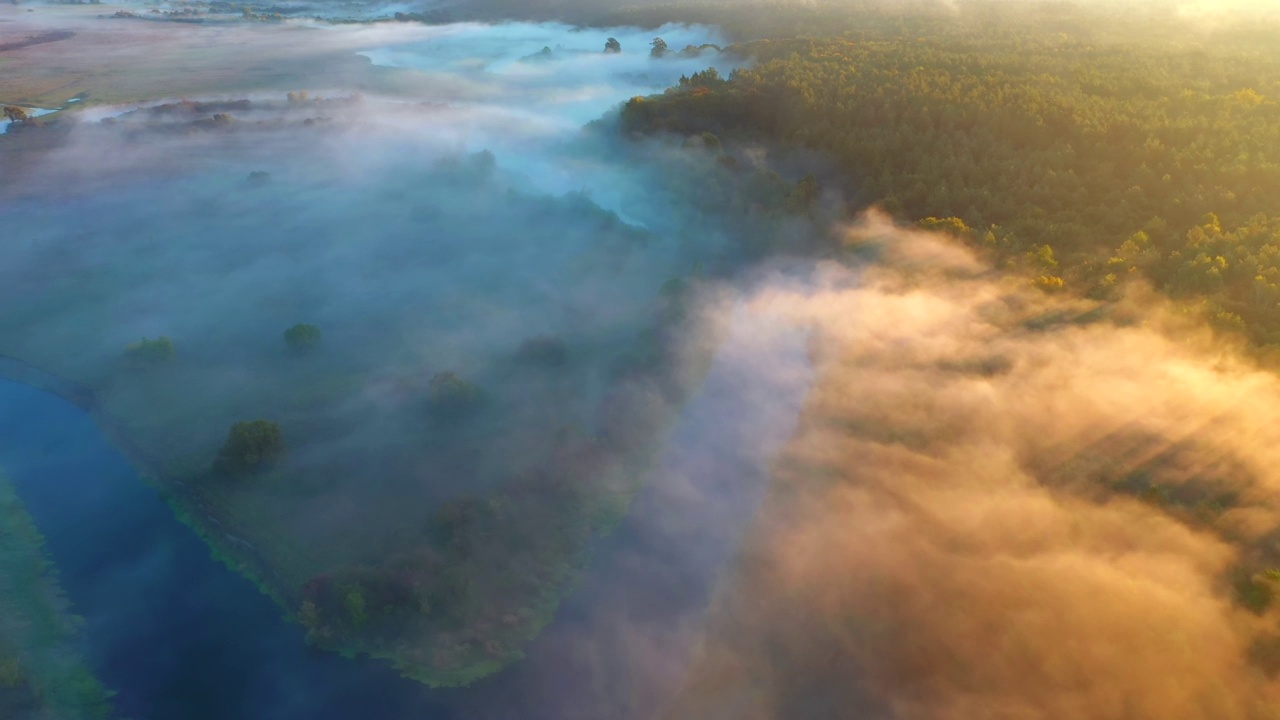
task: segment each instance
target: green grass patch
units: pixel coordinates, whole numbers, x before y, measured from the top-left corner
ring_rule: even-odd
[[[56,570],[47,556],[44,539],[6,477],[0,474],[0,717],[18,720],[25,717],[69,719],[106,718],[111,713],[110,693],[96,678],[78,651],[80,619],[74,616],[60,586]]]

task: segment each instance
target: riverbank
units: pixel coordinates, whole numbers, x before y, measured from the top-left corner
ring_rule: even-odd
[[[99,436],[100,425],[82,409],[93,404],[70,383],[7,359],[1,366],[33,384],[0,383],[0,461],[13,466],[33,514],[50,537],[54,557],[64,568],[69,595],[86,616],[93,665],[120,694],[121,711],[138,720],[256,718],[295,720],[348,720],[352,717],[494,720],[519,712],[521,718],[640,718],[663,701],[679,679],[720,567],[735,551],[738,535],[766,481],[770,455],[790,434],[808,377],[779,378],[742,363],[762,334],[759,322],[733,321],[700,387],[674,421],[651,483],[641,492],[617,532],[597,547],[591,565],[545,633],[527,648],[528,659],[465,690],[433,691],[397,676],[385,663],[346,660],[332,654],[307,651],[300,628],[283,621],[277,606],[210,559],[208,547],[177,521],[152,487],[140,481],[118,449]],[[802,366],[803,336],[779,345],[785,352],[756,359],[771,366]],[[79,400],[74,406],[34,383]],[[647,637],[643,649],[633,639]]]
[[[58,573],[47,554],[45,539],[19,499],[10,480],[0,472],[0,716],[10,720],[93,720],[105,718],[110,714],[110,693],[96,677],[82,654],[81,619],[75,616],[60,584]]]
[[[283,606],[283,600],[263,579],[268,569],[252,547],[227,532],[219,536],[218,521],[214,518],[200,515],[182,501],[181,494],[186,485],[179,479],[165,476],[160,469],[161,465],[127,434],[121,423],[108,413],[98,401],[93,389],[83,384],[44,370],[17,358],[0,355],[0,379],[20,383],[52,394],[85,411],[103,435],[128,461],[140,477],[161,493],[176,517],[210,547],[212,558],[245,577],[261,592]]]
[[[564,508],[530,506],[529,484],[497,489],[475,501],[486,507],[511,506],[538,517],[557,512],[565,535],[554,557],[538,557],[537,562],[550,573],[539,580],[536,593],[526,592],[513,598],[527,608],[516,622],[496,622],[506,615],[497,611],[471,617],[461,634],[448,632],[424,636],[435,648],[453,642],[464,648],[446,662],[403,640],[392,645],[365,634],[317,636],[325,617],[316,618],[314,608],[288,594],[288,586],[251,544],[227,531],[222,521],[209,512],[196,482],[164,473],[162,464],[133,439],[121,423],[105,409],[92,388],[9,356],[0,356],[0,377],[54,394],[83,411],[146,481],[161,493],[174,517],[197,535],[215,560],[242,576],[275,602],[283,618],[306,628],[308,642],[346,657],[363,656],[384,661],[404,676],[433,687],[456,687],[470,684],[525,657],[524,648],[552,622],[562,601],[575,591],[597,545],[627,517],[633,499],[653,473],[670,430],[678,420],[685,400],[697,391],[712,364],[726,329],[708,296],[695,303],[695,290],[686,283],[679,292],[668,293],[667,307],[638,346],[645,361],[637,361],[628,380],[606,399],[600,411],[615,421],[606,423],[599,444],[616,446],[605,454],[571,497],[563,499],[554,485],[531,487],[548,496],[537,503],[566,501]],[[525,569],[517,557],[494,557],[488,564],[490,574],[516,576]],[[478,519],[476,531],[486,536],[495,532],[502,518]]]
[[[753,235],[802,221],[773,215],[752,219],[750,231],[724,224],[719,203],[670,188],[673,175],[748,204],[791,189],[778,178],[752,176],[702,148],[621,148],[615,134],[580,130],[623,97],[660,88],[710,61],[677,53],[660,58],[643,49],[648,37],[618,32],[632,51],[603,53],[609,32],[582,35],[561,24],[437,28],[280,28],[275,52],[344,55],[358,48],[396,48],[402,68],[376,70],[420,90],[391,102],[348,93],[330,96],[297,91],[269,100],[243,96],[165,103],[99,122],[69,122],[66,153],[24,179],[12,212],[19,243],[6,266],[19,269],[0,297],[13,308],[0,329],[12,376],[66,397],[85,410],[222,562],[251,580],[320,648],[388,660],[400,671],[428,685],[464,685],[519,660],[586,566],[593,546],[620,523],[714,351],[714,331],[683,325],[683,306],[693,278],[729,277],[752,261]],[[271,429],[279,440],[270,461],[229,471],[222,461],[229,432],[245,423]],[[253,47],[262,28],[150,28],[142,32],[195,33],[205,45],[230,32]],[[280,334],[303,320],[324,340],[297,353]],[[712,29],[681,28],[667,41],[698,47]],[[114,158],[84,174],[77,143]],[[85,41],[87,30],[70,38],[14,51]],[[331,80],[321,63],[308,70]]]
[[[112,699],[120,717],[141,720],[215,720],[261,718],[276,720],[348,720],[354,717],[392,718],[419,717],[446,720],[453,717],[437,696],[378,662],[355,662],[307,648],[300,627],[283,621],[278,607],[243,578],[210,558],[209,546],[178,521],[152,485],[142,481],[129,462],[82,409],[45,390],[0,379],[0,459],[35,524],[47,540],[48,556],[57,564],[66,595],[83,618],[84,659],[106,685],[119,693]]]

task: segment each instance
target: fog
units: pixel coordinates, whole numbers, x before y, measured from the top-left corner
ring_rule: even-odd
[[[716,349],[686,406],[651,385],[652,403],[680,414],[620,540],[530,655],[535,659],[457,702],[472,717],[644,717],[674,694],[662,715],[678,719],[1280,718],[1280,610],[1249,599],[1275,595],[1280,557],[1280,382],[1235,346],[1138,284],[1110,306],[1040,291],[993,268],[955,239],[897,226],[874,210],[843,229],[834,258],[756,264],[739,226],[700,208],[687,191],[716,156],[668,139],[620,139],[611,124],[614,107],[713,65],[727,75],[736,61],[711,46],[688,58],[679,49],[727,42],[711,27],[580,29],[558,23],[329,25],[294,19],[274,27],[127,27],[155,44],[112,43],[87,20],[61,71],[109,84],[96,65],[175,76],[127,105],[92,97],[61,112],[53,128],[17,125],[3,140],[22,150],[20,171],[0,174],[0,352],[92,388],[96,415],[135,441],[143,468],[180,481],[205,477],[233,422],[261,418],[280,422],[289,450],[277,472],[198,496],[228,535],[262,555],[282,587],[298,588],[331,569],[375,565],[423,546],[434,509],[552,468],[576,438],[604,436],[612,397],[642,362],[675,289],[696,285],[699,317],[681,348]],[[431,407],[434,378],[447,371],[473,384],[479,411],[443,420]],[[127,357],[132,342],[170,337],[176,356],[147,368]],[[299,322],[322,330],[318,349],[292,352],[282,333]],[[189,63],[222,70],[192,78],[192,94],[175,89]],[[647,44],[660,35],[673,52],[652,58]],[[804,219],[776,224],[802,236]]]
[[[1243,609],[1236,594],[1274,581],[1258,573],[1276,564],[1280,477],[1276,438],[1280,382],[1140,287],[1122,304],[1101,313],[1090,304],[1049,295],[993,271],[952,239],[900,228],[873,212],[848,232],[847,242],[864,269],[831,263],[809,286],[766,289],[751,304],[813,330],[809,356],[817,376],[794,439],[776,462],[774,484],[733,580],[722,586],[697,666],[669,718],[1275,718],[1276,609]]]
[[[134,460],[180,493],[198,528],[271,581],[291,612],[310,580],[365,567],[441,582],[431,518],[446,500],[476,498],[519,481],[563,480],[602,437],[634,434],[636,444],[656,443],[656,422],[637,407],[668,407],[662,390],[628,380],[659,350],[655,331],[681,278],[731,272],[743,253],[739,242],[675,191],[668,174],[686,177],[715,158],[665,141],[625,144],[607,124],[617,103],[673,85],[684,74],[733,63],[710,47],[697,58],[675,57],[680,47],[720,41],[709,28],[575,30],[563,25],[466,25],[432,27],[286,26],[265,59],[288,64],[289,72],[241,93],[159,97],[122,106],[88,101],[50,127],[22,127],[5,140],[36,147],[0,189],[7,241],[0,250],[0,352],[92,388],[94,415],[129,442]],[[421,658],[467,646],[510,660],[538,630],[579,548],[568,546],[530,560],[473,561],[480,584],[525,583],[523,591],[477,590],[505,634],[497,641],[432,631],[394,648]],[[270,472],[243,483],[208,477],[233,423],[259,419],[278,423],[289,452]],[[536,497],[485,537],[504,545],[522,533],[600,522],[577,505],[552,508]],[[257,28],[215,28],[222,55],[202,59],[206,68],[263,42]],[[625,496],[641,469],[595,472],[600,497]],[[173,358],[139,365],[129,346],[159,336],[172,340]],[[320,328],[319,348],[291,351],[283,332],[299,322]],[[467,408],[443,408],[435,383],[440,378],[461,377]],[[129,62],[186,62],[186,48],[160,42],[154,59],[130,56]],[[675,49],[670,58],[650,58],[647,41],[660,34]],[[348,76],[330,76],[337,54],[355,59]],[[603,53],[610,36],[622,42],[622,53]],[[298,70],[305,57],[317,68],[313,75]],[[108,62],[128,48],[110,45]]]
[[[452,369],[500,397],[517,348],[530,336],[559,335],[579,358],[557,382],[586,424],[615,349],[640,330],[662,284],[726,253],[726,240],[677,212],[650,168],[613,157],[581,128],[623,99],[673,84],[681,75],[716,63],[716,58],[653,60],[647,54],[647,33],[629,30],[577,32],[565,25],[443,26],[416,31],[413,41],[384,45],[378,30],[331,28],[285,38],[349,47],[352,35],[372,43],[363,52],[380,65],[404,66],[422,92],[398,97],[356,96],[322,88],[288,102],[281,93],[249,93],[244,106],[156,101],[143,108],[89,108],[62,148],[44,157],[39,168],[10,183],[6,226],[12,239],[3,249],[4,352],[104,388],[104,403],[145,433],[173,431],[193,412],[212,428],[247,415],[279,415],[293,405],[299,422],[315,422],[314,409],[285,398],[293,381],[339,383],[359,372],[359,386],[333,390],[342,402],[322,444],[297,448],[294,463],[318,462],[344,442],[370,443],[391,453],[403,443],[393,424],[378,423],[376,438],[332,437],[337,426],[367,430],[409,384]],[[171,336],[181,361],[162,371],[115,382],[124,348],[141,337]],[[280,333],[297,322],[315,323],[324,333],[325,352],[299,362],[286,356]],[[671,44],[717,40],[706,28],[663,28]],[[221,441],[221,430],[180,439],[192,455]],[[167,408],[148,408],[148,421],[130,420],[132,403],[151,403],[161,395]],[[622,54],[601,53],[608,36],[623,41]],[[325,82],[319,77],[294,79],[301,90]]]
[[[707,294],[720,328],[716,356],[699,388],[682,409],[654,471],[620,528],[602,544],[579,586],[544,633],[529,647],[527,659],[503,674],[481,682],[461,703],[463,718],[536,720],[652,718],[681,686],[708,613],[709,599],[718,579],[735,558],[743,535],[768,485],[770,461],[791,436],[812,375],[804,354],[807,331],[779,314],[744,304],[752,288],[806,275],[806,267],[773,268]]]
[[[26,152],[22,171],[5,174],[0,190],[7,240],[0,249],[0,352],[91,388],[90,408],[148,474],[182,495],[181,509],[221,552],[241,551],[293,611],[307,582],[356,567],[444,575],[463,563],[442,566],[429,533],[431,516],[444,502],[561,472],[569,441],[630,432],[649,443],[646,405],[681,412],[668,387],[631,380],[659,345],[653,326],[671,312],[673,289],[690,279],[709,299],[686,345],[726,348],[709,370],[688,369],[691,386],[702,371],[710,379],[652,467],[653,485],[634,520],[562,620],[528,652],[536,660],[455,701],[466,717],[503,717],[533,702],[543,716],[643,717],[678,684],[712,582],[766,483],[765,462],[790,433],[808,373],[754,384],[755,366],[803,347],[792,327],[761,336],[763,324],[739,307],[737,320],[715,319],[733,305],[734,278],[744,264],[745,240],[685,195],[716,155],[667,140],[623,140],[610,124],[613,107],[635,95],[654,93],[712,65],[728,74],[734,62],[711,47],[681,58],[681,48],[724,42],[708,27],[576,30],[565,25],[331,26],[290,23],[269,43],[257,27],[198,29],[116,25],[156,41],[150,58],[96,35],[101,26],[84,23],[74,64],[119,63],[139,73],[169,74],[164,65],[195,63],[190,48],[200,48],[202,68],[258,51],[288,71],[240,92],[164,96],[118,105],[89,99],[48,127],[22,126],[5,140]],[[208,475],[231,423],[260,418],[279,422],[289,453],[269,474],[235,480]],[[523,532],[582,522],[577,506],[518,496],[512,519],[484,531],[504,543]],[[432,409],[433,377],[453,372],[475,386],[481,409],[449,418]],[[489,631],[463,626],[463,641],[439,631],[395,638],[397,651],[440,654]],[[537,564],[502,561],[479,572],[542,579],[545,565],[575,562],[575,548]],[[158,336],[172,339],[174,358],[142,367],[128,355],[131,344]],[[547,600],[529,590],[495,612],[504,627],[543,621],[525,610]],[[318,349],[291,352],[282,333],[297,323],[312,323],[324,334]],[[602,496],[636,486],[605,470],[590,478]],[[520,626],[501,639],[507,653],[521,650]],[[673,48],[665,59],[648,54],[655,35]],[[272,666],[283,687],[306,674]],[[296,711],[263,699],[263,716]],[[139,568],[168,568],[160,549]],[[246,705],[256,688],[228,687]],[[192,77],[197,87],[216,87],[225,80]],[[609,37],[621,43],[621,53],[602,52]],[[652,396],[619,403],[623,392]]]

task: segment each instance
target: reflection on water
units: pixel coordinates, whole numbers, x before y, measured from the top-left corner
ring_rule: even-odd
[[[29,118],[35,118],[54,113],[59,109],[53,109],[30,107],[20,107],[25,112]],[[7,133],[12,122],[8,117],[0,115],[0,134]],[[72,100],[68,102],[73,102],[76,100]]]

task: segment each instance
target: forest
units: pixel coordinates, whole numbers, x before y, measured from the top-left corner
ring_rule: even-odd
[[[724,78],[714,71],[694,74],[659,96],[633,98],[623,109],[622,126],[627,133],[712,134],[729,144],[763,144],[814,151],[832,162],[820,185],[850,199],[852,208],[879,205],[899,219],[954,231],[1010,269],[1028,274],[1041,288],[1109,299],[1129,280],[1138,277],[1202,310],[1216,324],[1273,351],[1280,342],[1280,220],[1276,219],[1275,190],[1280,184],[1280,48],[1256,25],[1225,25],[1211,31],[1156,12],[1094,9],[1052,4],[1018,10],[1007,4],[991,4],[989,13],[968,12],[954,19],[925,14],[873,12],[858,24],[833,11],[826,36],[747,40],[729,49],[754,61]],[[739,37],[761,30],[744,20]],[[804,10],[789,21],[804,31]]]

